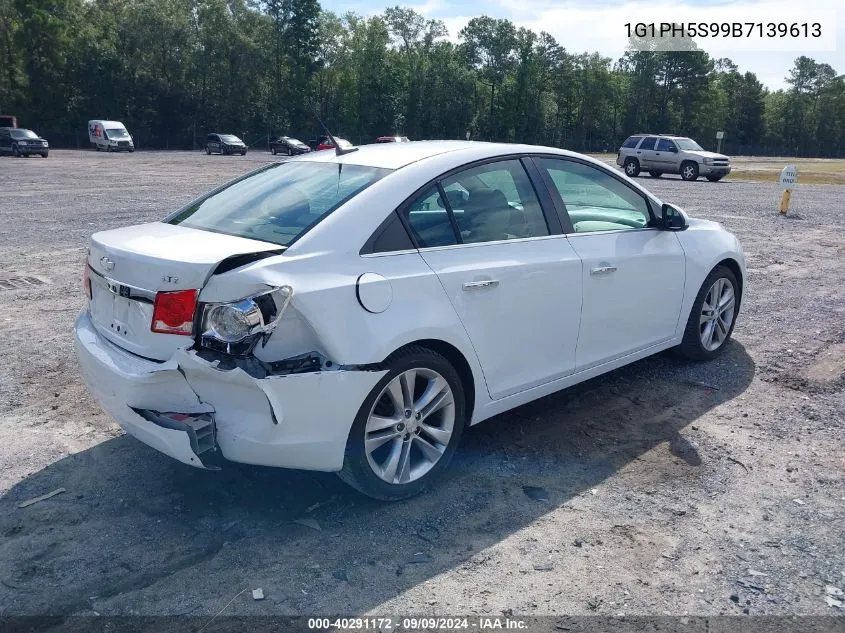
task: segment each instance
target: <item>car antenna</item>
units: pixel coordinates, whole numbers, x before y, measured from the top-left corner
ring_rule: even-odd
[[[357,151],[359,148],[357,147],[341,148],[335,138],[329,130],[325,123],[319,117],[317,110],[313,101],[309,103],[309,104],[315,118],[328,136],[335,148],[336,155],[340,156]]]

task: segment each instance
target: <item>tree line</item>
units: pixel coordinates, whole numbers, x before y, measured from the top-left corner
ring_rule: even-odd
[[[56,146],[86,146],[86,120],[94,118],[122,120],[141,147],[188,148],[200,146],[207,132],[231,132],[260,147],[270,134],[289,134],[307,141],[320,132],[307,104],[314,103],[333,132],[356,143],[370,142],[379,135],[403,134],[413,138],[466,138],[559,146],[581,151],[613,151],[634,132],[668,132],[692,136],[713,149],[717,129],[725,132],[723,152],[831,157],[845,155],[845,78],[829,65],[801,56],[786,75],[787,90],[768,91],[752,72],[742,72],[730,59],[713,57],[692,45],[686,51],[629,50],[617,61],[596,53],[572,53],[547,32],[536,33],[502,18],[474,17],[452,42],[444,24],[405,7],[392,7],[372,17],[323,11],[317,0],[0,0],[0,112],[16,114],[20,125],[36,129]]]

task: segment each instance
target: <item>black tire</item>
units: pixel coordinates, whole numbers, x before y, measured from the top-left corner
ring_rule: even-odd
[[[290,147],[287,147],[286,150],[286,155],[288,156],[292,156],[292,151]]]
[[[134,148],[132,148],[128,149],[129,154],[130,153],[133,153],[134,152]]]
[[[245,150],[240,152],[241,156],[245,156],[247,153],[247,151]]]
[[[698,164],[692,161],[686,161],[681,165],[680,172],[681,176],[683,180],[688,181],[695,181],[699,176],[699,168]]]
[[[271,147],[271,152],[273,156],[277,155],[277,151],[276,147]]]
[[[22,157],[22,155],[17,144],[16,146],[16,144],[12,146],[12,152],[13,156],[18,157]]]
[[[706,176],[707,180],[711,182],[717,182],[719,181],[724,177],[720,175],[716,176],[708,175],[710,176]]]
[[[49,153],[47,152],[43,152],[40,154],[42,158],[48,158]]]
[[[623,168],[627,176],[633,178],[637,177],[640,173],[640,165],[638,160],[634,158],[629,158],[624,161]]]
[[[659,178],[662,176],[662,172],[656,171],[649,171],[649,175],[653,178]]]
[[[676,350],[684,357],[691,360],[702,361],[710,360],[721,354],[730,339],[738,316],[741,302],[741,289],[736,277],[729,267],[719,265],[711,271],[702,284],[691,309],[681,343]],[[732,285],[734,290],[734,310],[732,320],[726,336],[716,350],[707,350],[701,340],[701,320],[702,308],[707,294],[715,282],[721,278],[727,279]]]
[[[439,477],[448,466],[460,441],[465,424],[465,394],[460,378],[453,366],[442,356],[424,347],[408,346],[392,354],[381,366],[388,371],[366,397],[354,420],[347,442],[343,467],[337,474],[345,482],[365,495],[379,500],[392,501],[408,498],[418,494]],[[414,481],[403,484],[389,484],[373,472],[364,449],[365,428],[369,416],[385,386],[399,374],[414,368],[435,370],[448,382],[453,394],[455,409],[454,430],[445,450],[431,470]]]

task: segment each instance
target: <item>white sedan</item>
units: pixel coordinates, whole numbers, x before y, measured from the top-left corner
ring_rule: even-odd
[[[448,466],[464,427],[673,346],[690,359],[708,360],[723,350],[733,330],[745,279],[744,257],[738,240],[715,222],[691,218],[599,161],[560,149],[520,145],[438,141],[364,146],[346,153],[318,152],[263,167],[199,198],[162,221],[93,234],[85,267],[85,286],[89,302],[74,324],[80,370],[92,394],[126,431],[148,445],[187,464],[207,468],[222,460],[291,468],[335,471],[356,489],[379,499],[399,499],[417,493]]]

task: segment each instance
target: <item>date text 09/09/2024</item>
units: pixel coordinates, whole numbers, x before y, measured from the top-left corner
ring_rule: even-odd
[[[480,616],[471,618],[465,617],[411,617],[399,618],[377,617],[341,618],[308,618],[308,628],[316,631],[347,630],[367,630],[383,632],[388,632],[440,630],[473,630],[482,631],[505,630],[527,630],[528,625],[524,620],[508,617],[489,617]]]
[[[723,22],[651,23],[640,22],[624,24],[627,37],[676,38],[752,38],[822,38],[822,25],[818,22],[789,23],[783,22]]]

